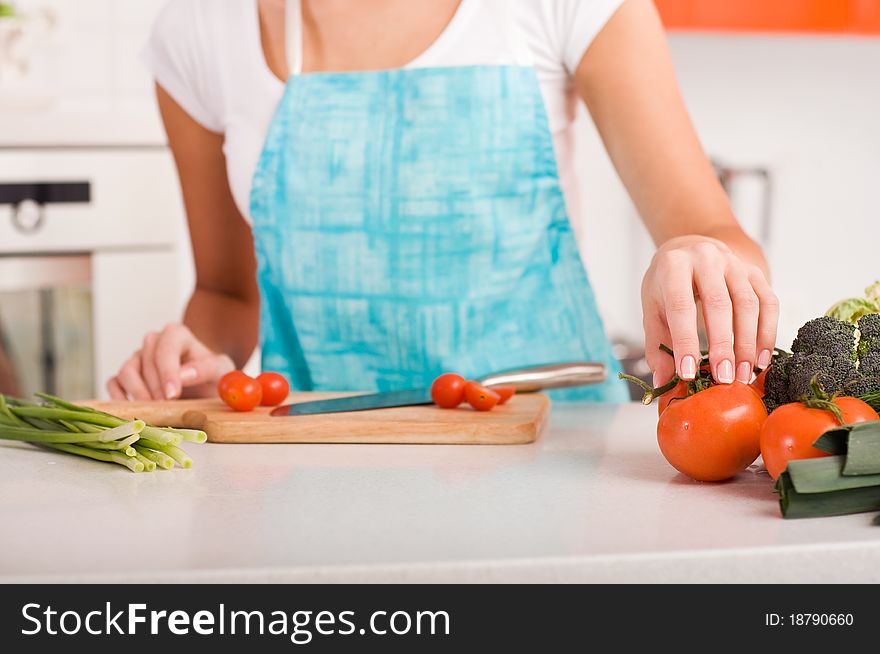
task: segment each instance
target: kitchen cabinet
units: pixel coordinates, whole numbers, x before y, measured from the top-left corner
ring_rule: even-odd
[[[778,32],[880,35],[880,0],[752,0],[654,0],[665,26],[671,30],[741,32]]]

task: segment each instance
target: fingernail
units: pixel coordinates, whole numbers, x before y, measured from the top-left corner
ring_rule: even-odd
[[[752,368],[749,362],[745,361],[738,364],[737,368],[737,372],[736,379],[743,383],[749,383],[751,379],[752,372]]]
[[[653,382],[653,387],[657,388],[661,383],[659,373],[655,371],[652,378]]]
[[[165,391],[166,399],[174,399],[177,394],[177,390],[175,384],[172,382],[168,382],[165,387]]]
[[[197,372],[195,368],[191,367],[183,367],[180,372],[180,378],[182,382],[186,382],[193,381],[197,378]]]
[[[690,380],[694,378],[696,374],[696,359],[691,355],[687,355],[682,358],[680,365],[680,376],[684,379]]]
[[[770,350],[765,349],[760,352],[757,359],[757,367],[763,369],[770,365],[772,357]]]
[[[733,366],[730,360],[725,359],[719,363],[716,369],[716,378],[719,383],[727,384],[734,382],[734,375]]]

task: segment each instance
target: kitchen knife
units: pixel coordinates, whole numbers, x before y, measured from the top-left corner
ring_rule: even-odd
[[[514,369],[496,373],[482,377],[477,381],[486,386],[513,386],[520,393],[601,383],[606,380],[606,368],[603,363],[593,362],[571,362]],[[347,412],[396,407],[431,404],[430,388],[404,390],[360,395],[290,404],[277,407],[270,414],[275,417]]]

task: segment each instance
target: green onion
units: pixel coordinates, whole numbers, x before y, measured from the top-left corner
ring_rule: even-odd
[[[150,472],[154,471],[157,464],[152,460],[144,456],[139,453],[135,452],[133,455],[136,459],[142,463],[145,471]]]
[[[108,442],[119,439],[128,437],[132,435],[139,435],[145,428],[145,423],[140,420],[134,420],[112,428],[96,433],[98,442]]]
[[[180,435],[183,441],[193,442],[195,443],[202,444],[207,441],[207,433],[201,430],[164,427],[165,431]]]
[[[142,472],[145,468],[143,463],[136,458],[125,456],[114,451],[107,452],[74,445],[53,443],[55,444],[45,444],[49,447],[72,454],[76,454],[101,461],[117,463],[125,466],[134,472]]]
[[[188,468],[192,466],[192,461],[186,453],[181,449],[173,445],[159,443],[146,438],[141,438],[141,444],[145,447],[164,453],[172,458],[183,468]]]
[[[172,469],[175,465],[175,460],[163,452],[150,449],[139,444],[134,446],[134,448],[138,454],[156,463],[156,464],[164,469]]]
[[[106,442],[100,441],[86,441],[84,444],[95,449],[112,450],[124,450],[139,440],[139,434],[135,433],[123,439]],[[133,454],[128,455],[133,457]]]
[[[180,435],[173,432],[166,431],[157,427],[147,426],[142,430],[141,434],[142,438],[148,438],[153,441],[158,443],[175,445],[180,444],[182,439]]]
[[[29,424],[11,412],[4,395],[0,394],[0,420],[6,424],[13,426],[27,427]]]
[[[95,433],[99,432],[104,431],[104,428],[88,423],[78,422],[80,421],[74,421],[72,424],[84,432]]]
[[[169,470],[177,464],[185,468],[191,467],[193,461],[178,445],[184,440],[191,442],[206,442],[205,432],[193,429],[161,428],[149,425],[140,419],[127,420],[64,400],[41,392],[39,397],[47,403],[42,405],[0,394],[0,439],[29,442],[56,450],[97,460],[122,465],[135,472],[154,471],[158,466]]]
[[[59,420],[58,423],[65,427],[68,431],[75,432],[83,432],[83,430],[71,422],[64,420]]]
[[[55,405],[59,408],[88,413],[103,413],[91,408],[70,402],[58,397],[47,393],[37,392],[34,395]],[[106,416],[110,414],[102,414]]]
[[[0,439],[20,441],[26,441],[42,443],[78,443],[91,441],[95,440],[95,434],[89,434],[65,431],[46,431],[34,428],[29,428],[13,427],[4,425],[0,427]]]
[[[57,429],[61,425],[58,422],[45,420],[33,417],[26,417],[22,420],[30,427],[38,429],[52,431]]]
[[[48,420],[57,420],[61,419],[68,420],[88,422],[98,426],[111,427],[116,427],[126,422],[122,419],[103,414],[77,411],[62,408],[35,406],[17,406],[9,408],[13,414],[21,418],[29,417]]]

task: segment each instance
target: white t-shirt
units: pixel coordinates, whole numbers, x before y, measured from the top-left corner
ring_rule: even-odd
[[[190,116],[206,128],[225,135],[224,146],[229,182],[236,203],[243,216],[249,220],[249,200],[252,178],[275,109],[282,96],[284,85],[268,68],[261,45],[257,0],[169,0],[157,19],[143,55],[156,80]],[[573,166],[573,123],[578,99],[570,78],[584,52],[623,0],[462,0],[457,12],[437,41],[405,67],[433,67],[479,65],[532,64],[536,69],[554,142],[562,188],[570,214],[579,215],[577,179]],[[293,74],[299,73],[299,0],[288,0],[288,56]]]

